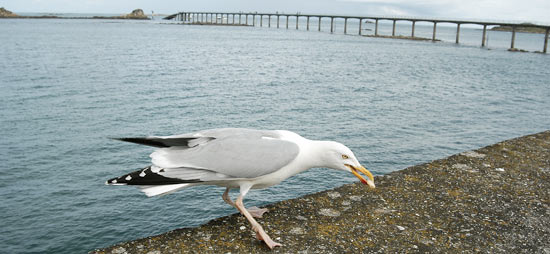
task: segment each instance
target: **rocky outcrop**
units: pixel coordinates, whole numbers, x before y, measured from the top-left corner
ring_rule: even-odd
[[[125,19],[150,19],[143,13],[145,12],[141,9],[136,9],[131,12],[131,13],[126,15],[120,16],[120,18]]]
[[[2,7],[0,7],[0,18],[11,18],[18,17],[18,15]]]
[[[540,133],[505,141],[473,151],[469,151],[381,176],[375,178],[377,189],[370,190],[360,183],[350,184],[334,189],[268,205],[269,210],[260,221],[265,230],[278,242],[284,245],[271,251],[254,236],[247,221],[239,214],[216,219],[200,227],[179,229],[163,234],[118,244],[107,248],[93,251],[93,253],[304,253],[550,253],[550,130]]]

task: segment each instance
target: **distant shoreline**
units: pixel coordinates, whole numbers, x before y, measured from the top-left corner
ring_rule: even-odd
[[[130,13],[117,16],[91,16],[85,17],[87,16],[77,17],[79,16],[71,17],[63,17],[55,15],[35,15],[37,16],[29,15],[19,15],[8,10],[0,6],[0,18],[7,19],[112,19],[135,20],[151,20],[147,15],[145,15],[142,9],[135,9]]]
[[[102,16],[82,17],[66,17],[54,16],[44,15],[42,16],[22,16],[8,17],[4,17],[0,16],[1,19],[111,19],[132,20],[147,20],[151,19],[148,17],[140,18],[134,17],[128,18],[130,17],[125,17],[115,16],[111,17],[107,16]]]
[[[516,32],[531,33],[544,34],[546,31],[546,29],[537,27],[525,26],[516,26],[515,29]],[[513,31],[513,27],[511,26],[496,26],[490,29],[493,31],[498,31],[511,32]],[[524,24],[527,25],[531,25],[528,23]]]

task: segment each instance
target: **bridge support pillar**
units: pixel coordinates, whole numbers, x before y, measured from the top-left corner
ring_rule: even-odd
[[[413,37],[414,39],[415,35],[415,25],[416,21],[412,21],[412,28],[411,37]]]
[[[307,16],[307,21],[306,30],[309,31],[309,22],[310,18],[311,17]]]
[[[333,33],[334,31],[334,17],[331,17],[331,27],[330,32]]]
[[[392,36],[395,36],[396,24],[396,20],[393,20],[392,32]]]
[[[268,26],[270,29],[271,25],[271,15],[268,15]]]
[[[550,28],[547,28],[545,34],[544,45],[543,49],[543,53],[547,53],[548,41],[550,30]]]
[[[299,26],[298,28],[299,22],[299,15],[296,15],[296,28],[298,31]]]
[[[263,15],[260,15],[260,27],[264,26],[263,25]]]
[[[436,39],[436,34],[437,22],[434,22],[433,31],[432,41],[435,41]]]
[[[318,31],[321,31],[321,18],[319,15],[318,26]]]
[[[286,29],[288,29],[289,25],[289,17],[287,14],[286,19]]]
[[[460,33],[460,28],[461,24],[459,22],[457,25],[456,40],[456,42],[454,43],[458,44],[459,43]]]
[[[347,22],[348,18],[345,18],[344,27],[344,34],[347,34]]]
[[[358,35],[362,35],[362,19],[359,19],[359,28]]]
[[[277,16],[277,28],[279,28],[279,20],[280,16],[278,14]]]
[[[487,29],[487,25],[483,25],[482,41],[482,42],[481,46],[484,47],[486,46],[486,41]]]
[[[515,42],[516,28],[514,25],[512,28],[512,33],[511,44],[510,48],[513,48],[511,49],[515,48]]]
[[[379,21],[377,18],[375,21],[375,36],[378,36],[378,25]]]

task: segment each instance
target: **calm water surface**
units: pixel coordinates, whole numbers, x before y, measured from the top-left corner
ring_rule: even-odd
[[[340,27],[335,34],[268,28],[185,26],[136,21],[77,20],[0,20],[0,137],[0,154],[5,161],[0,174],[1,219],[0,248],[4,253],[83,253],[93,249],[174,229],[199,225],[211,219],[237,212],[221,201],[222,187],[197,187],[159,198],[147,198],[135,188],[104,186],[105,180],[146,165],[152,148],[113,141],[109,137],[175,134],[216,127],[243,127],[293,130],[308,138],[336,140],[348,145],[362,162],[376,174],[382,174],[511,138],[550,129],[550,59],[548,55],[510,53],[505,50],[508,40],[490,50],[478,48],[480,30],[464,28],[463,45],[446,42],[438,43],[368,38],[343,35]],[[313,169],[266,190],[252,191],[247,197],[247,205],[261,205],[335,187],[357,181],[352,175],[325,169]],[[524,44],[536,50],[542,46],[542,35],[520,35]],[[445,32],[454,42],[454,28],[438,28],[444,38]],[[490,47],[498,36],[506,37],[506,33],[490,33]]]

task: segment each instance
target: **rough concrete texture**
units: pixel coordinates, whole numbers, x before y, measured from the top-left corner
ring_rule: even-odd
[[[179,229],[160,235],[123,243],[93,252],[98,253],[327,253],[415,253],[424,252],[447,253],[505,253],[550,253],[550,131],[501,142],[478,150],[465,152],[443,159],[415,166],[383,176],[376,177],[377,188],[373,190],[359,183],[346,185],[338,188],[266,206],[270,210],[259,221],[274,240],[284,245],[271,251],[261,242],[256,240],[248,222],[239,214],[216,219],[200,227]]]

